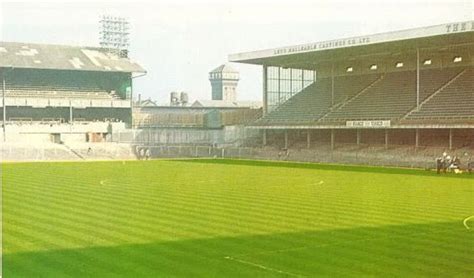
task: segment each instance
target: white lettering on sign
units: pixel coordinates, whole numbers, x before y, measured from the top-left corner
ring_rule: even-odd
[[[346,121],[346,125],[347,127],[364,128],[378,128],[389,127],[391,126],[391,122],[388,120],[381,120],[377,121]]]
[[[273,55],[281,55],[298,53],[311,51],[318,50],[331,49],[335,48],[346,47],[369,44],[378,41],[375,36],[367,37],[361,37],[329,41],[288,47],[276,49],[273,51]],[[474,31],[474,21],[466,21],[468,22],[463,22],[447,24],[445,26],[445,32],[450,33]],[[442,24],[440,27],[442,28]]]
[[[361,45],[370,43],[370,37],[360,37],[358,38],[344,39],[325,42],[316,43],[312,44],[304,45],[289,47],[277,49],[274,50],[274,55],[289,54],[314,50],[318,50],[334,48],[350,46]]]

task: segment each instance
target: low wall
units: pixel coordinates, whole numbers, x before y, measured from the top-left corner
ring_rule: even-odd
[[[121,122],[114,122],[110,123],[106,122],[76,122],[72,124],[56,123],[25,122],[27,123],[10,123],[6,125],[6,130],[5,137],[7,142],[20,142],[43,143],[56,141],[52,138],[52,134],[60,134],[60,140],[66,142],[86,142],[86,135],[89,133],[94,133],[109,134],[114,131],[125,130],[125,123]],[[0,139],[3,141],[3,131]]]
[[[374,147],[359,149],[352,147],[348,147],[338,150],[331,151],[329,148],[307,149],[291,149],[287,152],[274,148],[267,147],[263,148],[227,147],[197,146],[175,145],[177,146],[161,146],[135,145],[135,152],[140,159],[140,149],[150,150],[151,158],[207,158],[231,158],[254,159],[306,162],[338,164],[351,164],[358,165],[402,167],[432,169],[436,168],[435,158],[442,154],[442,150],[437,148],[428,148],[415,152],[411,147],[400,147],[386,150],[382,147]],[[469,159],[474,160],[474,149],[459,149],[448,153],[452,156],[457,156],[461,158],[462,167],[466,167]]]
[[[60,144],[46,143],[42,144],[18,143],[3,143],[0,147],[0,160],[7,161],[43,161],[66,160],[110,160],[133,159],[143,159],[148,150],[151,158],[227,158],[273,160],[322,163],[404,167],[435,169],[435,158],[440,156],[444,150],[440,148],[429,147],[416,150],[410,147],[401,146],[392,148],[387,150],[383,147],[373,146],[361,148],[353,145],[347,145],[334,150],[323,146],[311,149],[290,149],[286,151],[276,148],[268,147],[262,148],[225,146],[227,147],[217,147],[209,145],[160,145],[113,143],[72,143]],[[451,156],[458,156],[461,160],[461,166],[465,168],[469,159],[474,162],[474,148],[461,148],[447,153]]]

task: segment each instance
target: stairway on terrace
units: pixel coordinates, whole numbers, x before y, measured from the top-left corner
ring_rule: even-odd
[[[412,112],[407,118],[409,120],[423,119],[458,118],[474,118],[474,68],[469,68],[453,82],[444,88],[431,98],[431,99],[421,106],[420,110]]]

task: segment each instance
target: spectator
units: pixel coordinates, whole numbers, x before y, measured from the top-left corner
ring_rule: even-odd
[[[146,150],[145,154],[146,160],[149,160],[151,156],[151,152],[149,148],[147,149]]]
[[[471,156],[468,160],[467,165],[467,171],[471,174],[474,168],[474,161]]]
[[[439,158],[436,158],[436,166],[437,174],[440,174],[441,170],[443,167],[442,168],[443,163],[443,159],[441,157],[437,157]]]

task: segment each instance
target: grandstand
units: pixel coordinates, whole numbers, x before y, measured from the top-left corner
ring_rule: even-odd
[[[263,144],[278,141],[283,148],[296,147],[302,140],[308,148],[313,144],[330,143],[332,149],[339,143],[372,143],[386,145],[406,144],[416,147],[429,145],[433,142],[448,149],[474,145],[474,21],[468,21],[400,31],[250,52],[229,55],[229,61],[263,66],[263,96],[264,108],[263,117],[250,124],[249,128],[261,130]]]
[[[121,140],[125,137],[127,142],[136,142],[148,144],[161,144],[170,145],[181,144],[188,145],[193,144],[206,145],[217,145],[235,144],[242,141],[248,134],[255,134],[255,130],[245,133],[245,125],[249,124],[261,117],[262,109],[249,107],[207,106],[136,106],[133,112],[133,123],[134,131],[123,131],[117,138]]]
[[[246,107],[237,107],[233,108],[225,107],[191,107],[169,106],[156,106],[148,107],[137,107],[134,111],[134,126],[140,128],[161,128],[165,127],[182,128],[190,127],[209,128],[220,128],[224,126],[248,124],[260,117],[261,117],[261,109],[254,109]]]
[[[145,70],[127,57],[122,57],[101,48],[24,43],[8,42],[0,42],[0,75],[2,79],[2,114],[1,119],[5,124],[6,139],[16,140],[20,138],[27,139],[29,133],[43,133],[45,139],[54,134],[63,133],[60,124],[65,123],[69,125],[68,134],[77,134],[76,138],[80,141],[88,140],[87,133],[95,133],[105,137],[111,132],[108,123],[123,123],[123,127],[132,125],[132,109],[131,105],[132,89],[132,80],[135,74],[145,74]],[[26,128],[21,128],[21,134],[15,132],[17,124],[27,124],[32,127],[30,132]],[[38,124],[52,123],[58,130],[53,128],[41,129]],[[88,122],[103,123],[103,125],[90,125],[88,129],[84,128],[83,124]],[[74,123],[82,123],[80,130],[74,130]]]

